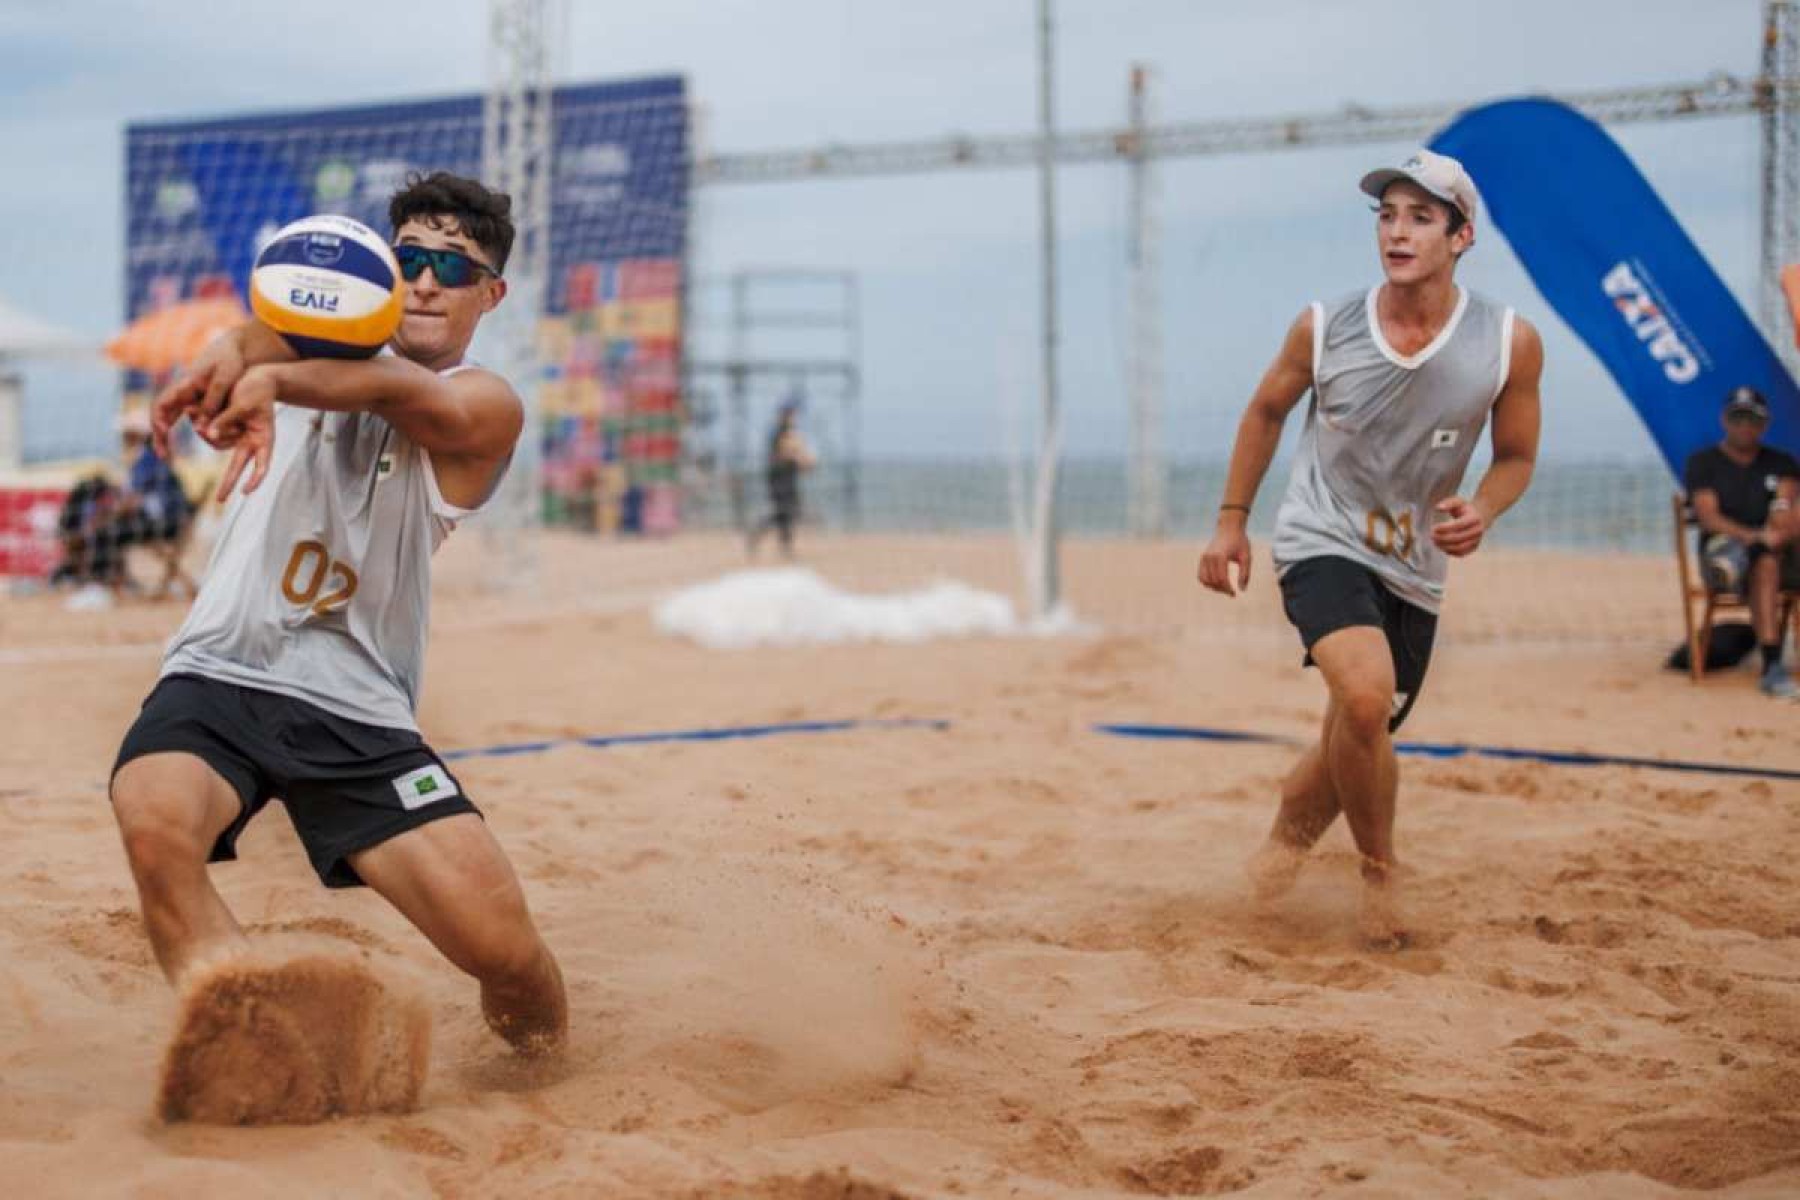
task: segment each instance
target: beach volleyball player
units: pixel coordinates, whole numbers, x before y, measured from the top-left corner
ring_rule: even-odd
[[[1252,563],[1247,518],[1290,411],[1309,390],[1312,400],[1271,545],[1285,610],[1329,690],[1322,731],[1284,780],[1278,816],[1249,869],[1259,899],[1272,899],[1291,887],[1306,852],[1342,812],[1362,858],[1361,933],[1372,946],[1397,946],[1408,936],[1398,901],[1393,839],[1398,769],[1391,736],[1416,703],[1431,653],[1450,558],[1469,555],[1529,484],[1537,452],[1542,346],[1535,329],[1511,310],[1454,282],[1458,262],[1474,243],[1479,196],[1459,161],[1422,150],[1398,167],[1370,172],[1360,185],[1377,203],[1377,243],[1385,279],[1379,286],[1324,304],[1315,302],[1297,317],[1241,419],[1214,536],[1198,561],[1201,585],[1229,596],[1247,583]],[[1476,442],[1491,414],[1492,463],[1471,498],[1457,494]]]
[[[397,908],[453,963],[479,981],[483,1013],[492,1028],[523,1053],[552,1052],[566,1037],[566,1000],[559,968],[533,923],[518,878],[459,782],[419,734],[414,715],[425,652],[432,552],[459,520],[479,510],[500,484],[522,430],[523,405],[506,380],[464,359],[477,323],[505,297],[503,270],[514,236],[509,199],[474,181],[442,173],[412,179],[391,200],[394,252],[404,282],[403,312],[387,353],[359,361],[297,356],[289,341],[256,320],[216,341],[192,370],[158,395],[152,414],[159,450],[183,416],[205,440],[230,452],[220,491],[244,484],[227,509],[205,582],[166,653],[160,678],[122,744],[110,792],[156,958],[179,989],[194,969],[247,944],[209,877],[207,863],[233,859],[243,828],[271,798],[280,798],[325,887],[369,886]],[[326,240],[307,261],[337,265],[341,249]]]

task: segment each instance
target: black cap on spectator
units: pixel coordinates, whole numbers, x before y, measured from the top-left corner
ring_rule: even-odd
[[[1766,401],[1758,390],[1749,386],[1739,386],[1729,393],[1724,408],[1725,416],[1730,416],[1741,413],[1752,415],[1762,421],[1768,421],[1770,413]]]

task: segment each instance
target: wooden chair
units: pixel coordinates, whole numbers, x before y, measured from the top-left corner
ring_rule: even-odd
[[[162,600],[169,597],[175,584],[179,581],[185,590],[185,596],[191,599],[197,593],[197,584],[184,566],[184,560],[198,523],[198,510],[190,510],[189,516],[173,538],[145,544],[141,547],[158,565],[161,574],[146,596],[152,600]]]
[[[1703,678],[1715,623],[1722,617],[1750,621],[1748,596],[1739,592],[1714,590],[1708,587],[1693,545],[1698,522],[1686,493],[1678,491],[1673,494],[1674,541],[1689,655],[1690,678],[1697,683]],[[1797,642],[1800,642],[1800,589],[1785,581],[1780,596],[1779,629],[1793,623]]]

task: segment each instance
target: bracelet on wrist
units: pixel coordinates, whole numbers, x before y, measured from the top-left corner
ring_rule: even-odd
[[[1219,512],[1235,510],[1240,511],[1248,515],[1251,511],[1249,505],[1233,503],[1224,503],[1219,506]]]

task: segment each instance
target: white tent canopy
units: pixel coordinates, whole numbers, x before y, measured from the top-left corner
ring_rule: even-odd
[[[84,357],[98,354],[100,347],[96,340],[41,320],[14,307],[0,297],[0,359],[52,357]]]

